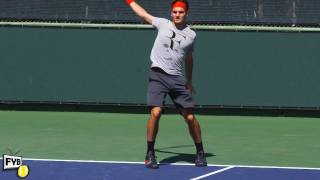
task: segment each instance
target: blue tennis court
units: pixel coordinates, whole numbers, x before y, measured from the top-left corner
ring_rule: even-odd
[[[138,180],[147,179],[190,179],[194,180],[201,179],[230,180],[238,179],[239,180],[291,180],[315,180],[320,178],[320,168],[287,167],[255,166],[218,165],[210,165],[204,168],[195,167],[191,164],[161,164],[159,169],[156,170],[146,169],[142,163],[138,162],[126,162],[104,161],[92,161],[70,160],[55,160],[33,159],[25,160],[22,162],[29,166],[30,171],[29,176],[25,179],[48,180],[78,179],[93,180],[112,179],[121,180],[134,179]],[[16,170],[10,170],[4,171],[0,174],[0,179],[4,179],[8,180],[19,179]],[[3,166],[3,161],[1,161],[1,165]]]

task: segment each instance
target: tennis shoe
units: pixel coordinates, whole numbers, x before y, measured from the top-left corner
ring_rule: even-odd
[[[205,153],[202,151],[200,151],[196,153],[195,164],[195,166],[199,167],[203,167],[207,166],[207,162],[206,160]]]
[[[145,162],[145,166],[148,168],[153,169],[158,169],[159,167],[159,166],[156,159],[155,153],[151,151],[149,151],[146,155],[145,161],[143,162]]]

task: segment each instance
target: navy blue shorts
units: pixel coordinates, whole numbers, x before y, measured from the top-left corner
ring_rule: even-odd
[[[167,95],[168,94],[172,100],[177,109],[191,108],[194,108],[194,105],[191,92],[186,87],[186,80],[181,76],[174,75],[170,75],[164,72],[162,69],[158,68],[151,68],[149,76],[149,82],[147,96],[147,105],[150,107],[154,106],[159,107],[164,107],[165,105],[165,99]]]

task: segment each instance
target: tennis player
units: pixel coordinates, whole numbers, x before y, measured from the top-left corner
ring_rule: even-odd
[[[154,169],[159,168],[155,155],[154,147],[159,125],[159,121],[164,107],[164,103],[166,95],[170,96],[176,107],[184,118],[188,126],[190,134],[194,141],[196,148],[195,166],[207,166],[207,163],[202,143],[201,132],[200,126],[194,114],[194,103],[192,97],[193,86],[192,88],[193,52],[193,48],[196,36],[196,33],[187,26],[186,22],[186,18],[188,14],[189,6],[187,0],[174,0],[171,4],[171,13],[172,21],[162,18],[155,17],[151,15],[136,2],[133,0],[127,0],[125,1],[138,16],[148,23],[153,25],[158,31],[151,53],[151,68],[149,76],[149,82],[147,96],[147,104],[150,109],[150,116],[147,125],[147,152],[145,160],[145,167]]]

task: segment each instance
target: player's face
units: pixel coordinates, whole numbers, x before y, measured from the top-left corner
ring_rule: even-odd
[[[179,7],[176,7],[172,9],[171,14],[172,20],[174,23],[179,25],[180,24],[186,23],[185,22],[185,18],[186,20],[187,13],[183,8]]]

